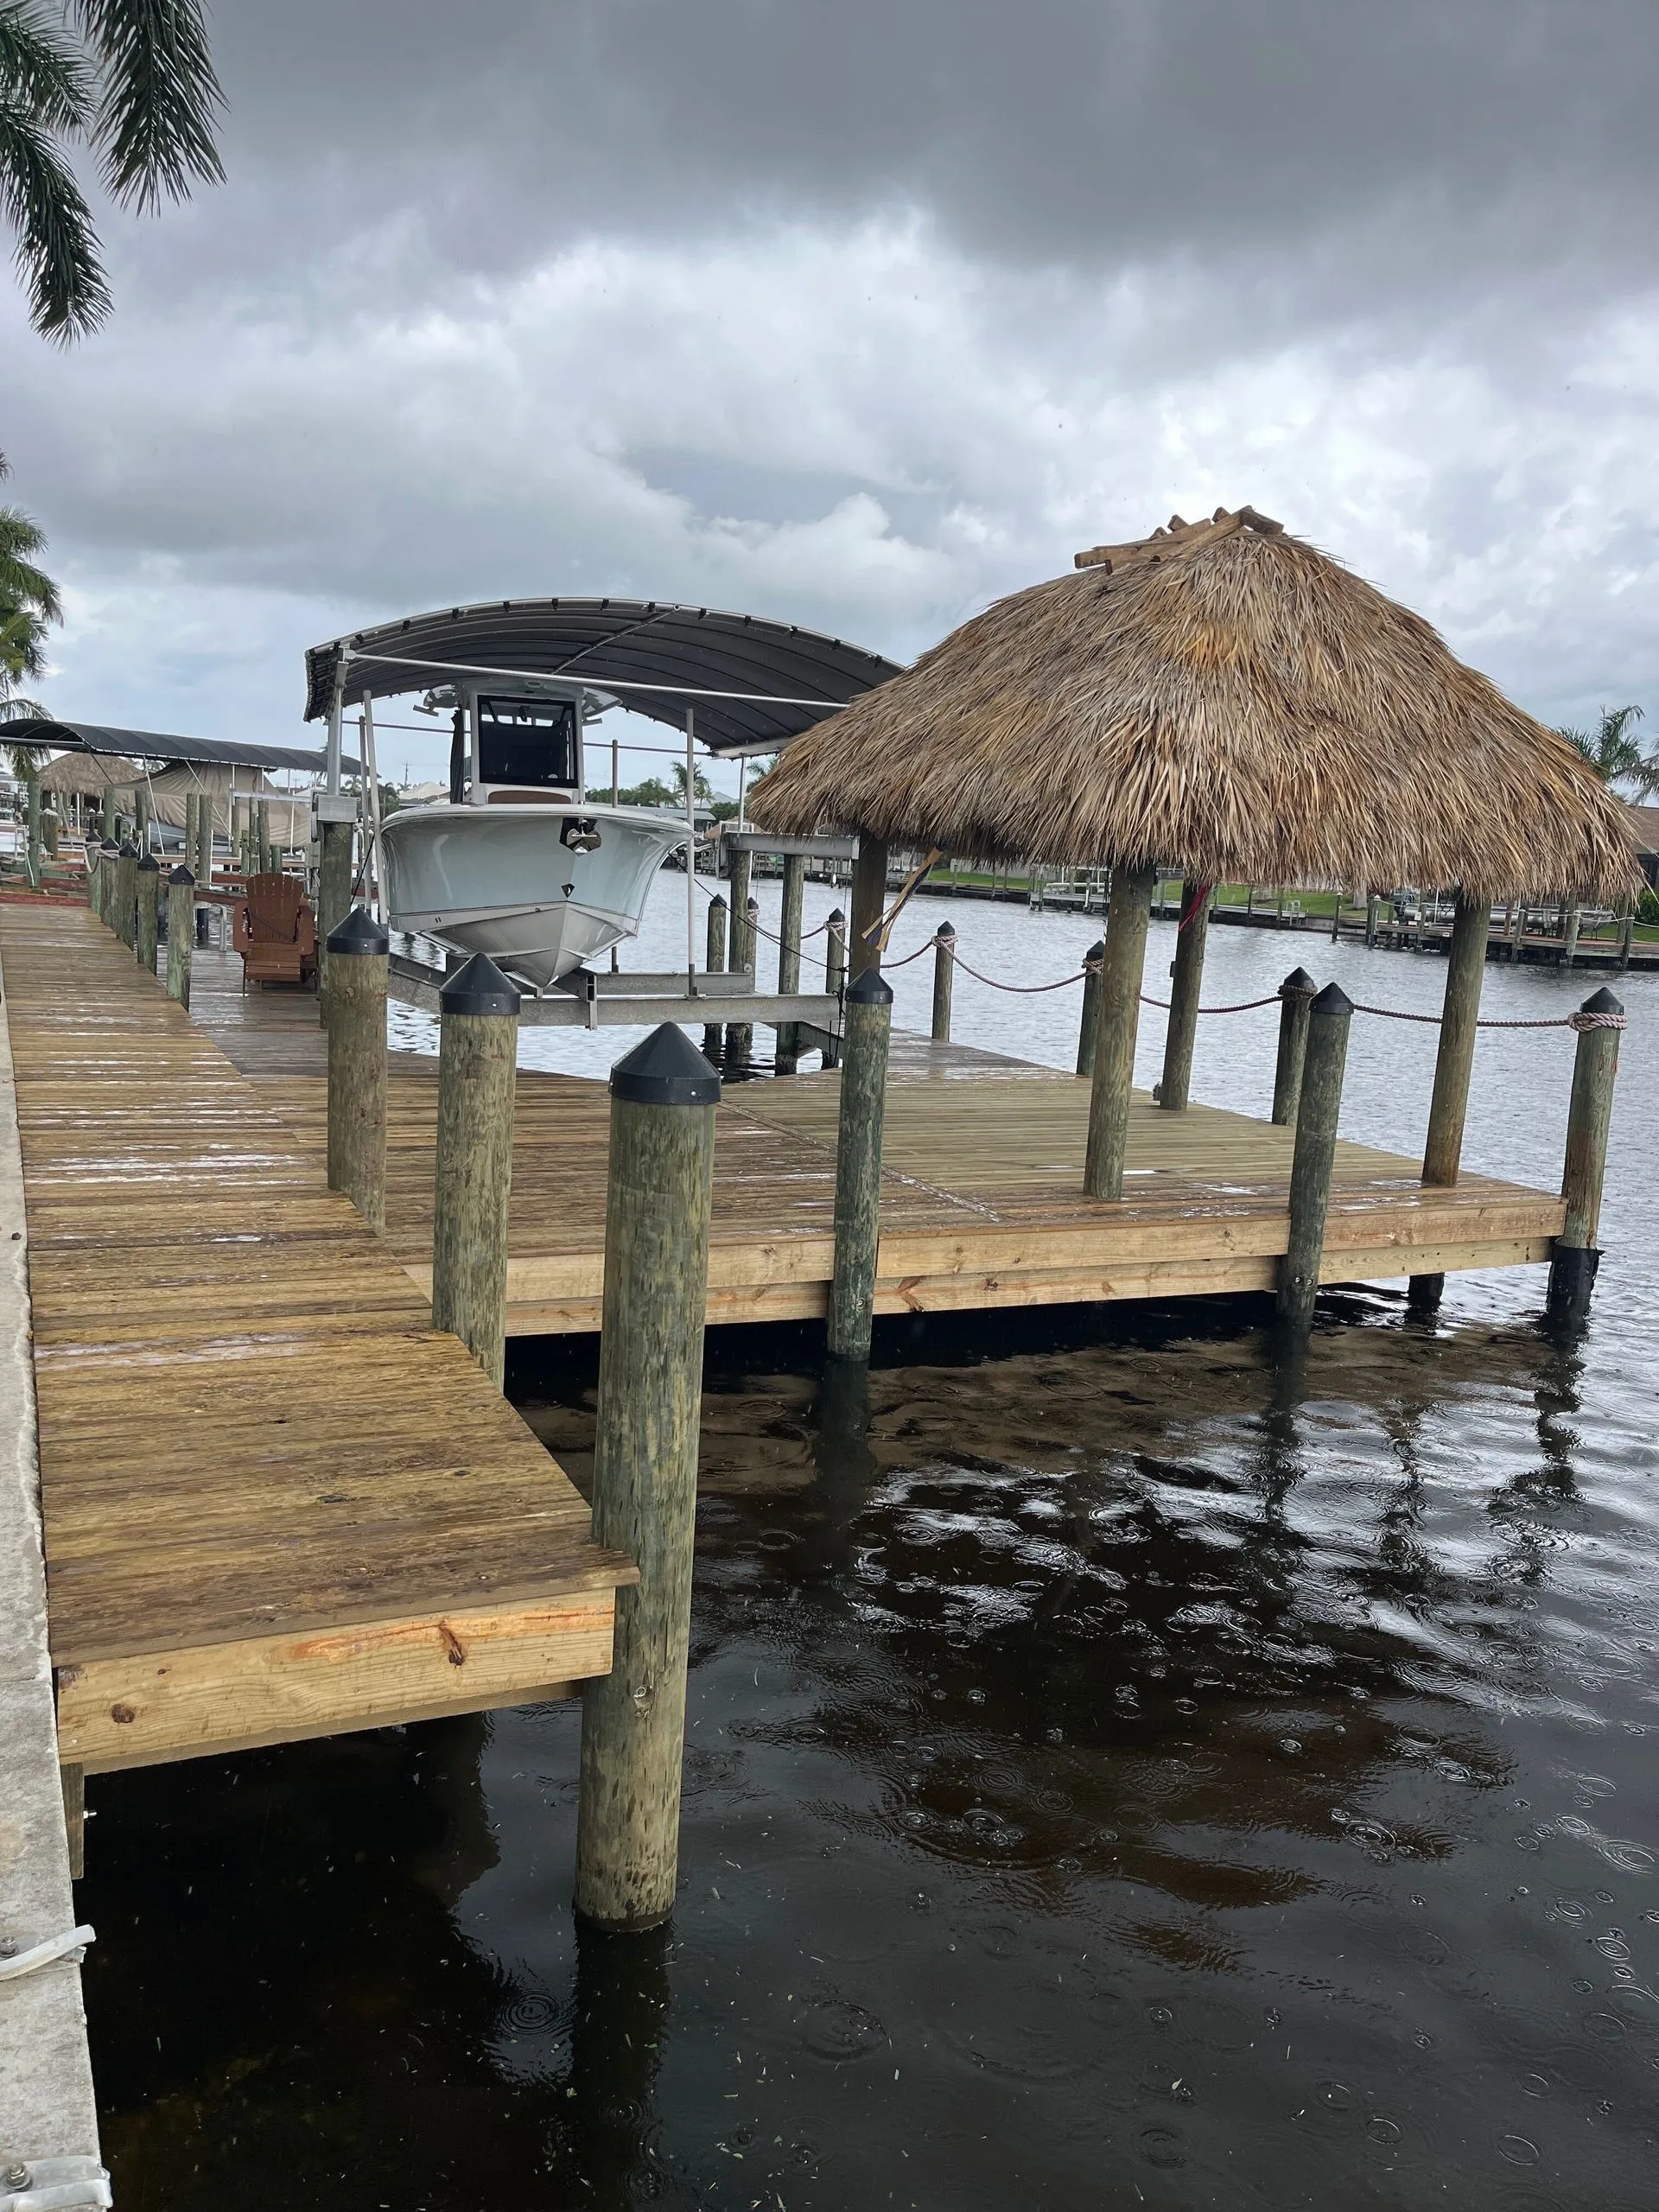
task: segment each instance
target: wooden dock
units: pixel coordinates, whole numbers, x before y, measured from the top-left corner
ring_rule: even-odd
[[[1139,1094],[1133,1109],[1124,1200],[1093,1203],[1081,1193],[1089,1085],[1058,1071],[900,1034],[893,1038],[887,1119],[877,1313],[896,1314],[1270,1290],[1287,1237],[1292,1131],[1203,1105],[1168,1115]],[[731,1084],[718,1114],[708,1319],[711,1324],[821,1318],[830,1278],[837,1079],[833,1073]],[[588,1332],[599,1325],[608,1106],[604,1084],[588,1078],[522,1071],[518,1079],[508,1288],[510,1334]],[[1564,1218],[1560,1198],[1467,1173],[1453,1189],[1424,1189],[1419,1161],[1344,1141],[1338,1151],[1322,1281],[1341,1282],[1547,1262]],[[196,1006],[315,1163],[324,1150],[325,1088],[314,1002],[296,996],[248,995],[204,960]],[[435,1061],[397,1055],[390,1084],[387,1244],[423,1289],[429,1284],[436,1086]]]
[[[32,1302],[50,1643],[62,1762],[93,1771],[545,1698],[609,1668],[615,1588],[634,1578],[629,1561],[592,1544],[586,1503],[456,1340],[434,1332],[421,1291],[325,1177],[269,1090],[249,1079],[86,911],[33,903],[0,906],[0,957],[15,1071]]]

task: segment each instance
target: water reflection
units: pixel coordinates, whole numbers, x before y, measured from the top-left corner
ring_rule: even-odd
[[[1058,1351],[1014,1320],[887,1338],[887,1364],[822,1373],[787,1332],[714,1346],[705,1420],[681,1892],[671,1929],[649,1939],[577,1935],[569,1910],[578,1718],[569,1704],[103,1781],[85,1910],[99,1927],[90,1999],[120,2202],[184,2208],[306,2197],[332,2207],[692,2206],[1420,2205],[1450,2190],[1478,2209],[1645,2202],[1659,2023],[1659,1812],[1647,1732],[1659,1609],[1649,1569],[1649,1398],[1608,1376],[1605,1335],[1543,1331],[1532,1318],[1411,1317],[1402,1298],[1351,1294],[1298,1351],[1239,1306],[1070,1317]],[[591,1348],[557,1344],[514,1372],[529,1416],[580,1477],[593,1437]]]

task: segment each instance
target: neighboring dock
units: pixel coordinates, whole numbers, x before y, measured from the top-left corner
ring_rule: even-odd
[[[459,1344],[432,1331],[428,1304],[262,1092],[86,911],[20,904],[0,909],[0,955],[10,1022],[28,1224],[50,1643],[64,1766],[97,1771],[548,1697],[609,1666],[615,1588],[634,1578],[629,1561],[591,1542],[588,1505]]]
[[[1294,1130],[1211,1107],[1166,1114],[1137,1094],[1131,1116],[1123,1200],[1101,1204],[1082,1195],[1090,1085],[1062,1071],[899,1033],[893,1041],[883,1157],[882,1220],[875,1309],[887,1315],[1271,1290],[1287,1242]],[[718,1112],[708,1315],[710,1325],[822,1318],[831,1276],[838,1077],[814,1073],[728,1086]],[[517,1092],[506,1325],[512,1335],[588,1332],[600,1325],[608,1104],[603,1084],[583,1077],[521,1071]],[[1338,1148],[1322,1280],[1339,1282],[1547,1262],[1565,1215],[1560,1198],[1467,1173],[1452,1187],[1422,1185],[1419,1161],[1344,1141]],[[199,954],[192,1003],[320,1169],[325,1135],[325,1060],[312,999],[240,992],[237,963]],[[435,1060],[395,1054],[390,1080],[386,1243],[423,1290],[429,1284],[437,1082]]]

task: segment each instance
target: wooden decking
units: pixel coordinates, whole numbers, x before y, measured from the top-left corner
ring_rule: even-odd
[[[1269,1290],[1286,1242],[1292,1134],[1258,1119],[1201,1106],[1173,1116],[1136,1098],[1122,1202],[1094,1204],[1081,1194],[1088,1088],[1067,1074],[974,1050],[895,1036],[887,1117],[883,1226],[876,1307],[886,1314]],[[830,1266],[837,1078],[817,1073],[728,1087],[718,1116],[709,1313],[710,1324],[815,1318],[824,1313]],[[507,1325],[518,1335],[592,1330],[600,1319],[607,1103],[603,1084],[586,1078],[525,1072],[518,1079]],[[1564,1217],[1560,1198],[1492,1179],[1466,1176],[1454,1190],[1424,1190],[1417,1161],[1346,1141],[1339,1146],[1323,1279],[1333,1282],[1546,1262]],[[205,963],[202,1012],[316,1161],[324,1144],[323,1054],[310,1001],[270,994],[245,999]],[[429,1287],[436,1086],[435,1061],[399,1053],[391,1072],[387,1243],[423,1289]]]
[[[22,1151],[52,1658],[56,1672],[60,1758],[89,1771],[535,1699],[608,1668],[615,1586],[633,1578],[629,1562],[592,1544],[585,1502],[455,1339],[432,1332],[426,1300],[346,1200],[327,1192],[318,1160],[263,1093],[85,912],[60,906],[0,907],[0,951]]]

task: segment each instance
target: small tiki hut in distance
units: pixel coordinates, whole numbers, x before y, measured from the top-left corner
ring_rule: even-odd
[[[1076,572],[1001,600],[897,675],[793,743],[754,793],[753,818],[767,830],[855,830],[864,842],[852,945],[854,969],[874,960],[888,842],[982,857],[1111,866],[1113,876],[1086,1182],[1093,1196],[1119,1197],[1149,896],[1157,868],[1179,868],[1190,892],[1170,1027],[1190,1055],[1208,887],[1222,881],[1332,887],[1458,886],[1459,900],[1425,1178],[1455,1182],[1491,903],[1522,896],[1624,899],[1642,887],[1624,811],[1573,748],[1455,658],[1429,624],[1249,505],[1191,525],[1176,518],[1147,539],[1078,554]],[[1185,1104],[1184,1068],[1160,1103]]]

